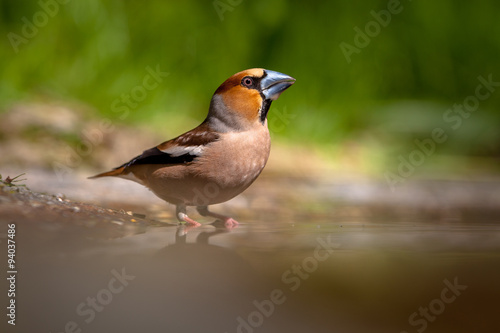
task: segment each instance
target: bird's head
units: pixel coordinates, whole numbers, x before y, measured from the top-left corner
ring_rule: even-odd
[[[268,111],[272,101],[277,99],[283,91],[290,87],[295,81],[295,79],[285,74],[265,69],[256,68],[246,70],[235,74],[226,80],[214,93],[211,103],[208,118],[220,131],[225,131],[244,130],[249,127],[258,124],[265,125]]]

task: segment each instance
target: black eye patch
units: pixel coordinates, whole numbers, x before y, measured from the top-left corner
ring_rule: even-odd
[[[241,83],[242,86],[251,89],[255,89],[260,92],[261,91],[260,82],[262,78],[258,78],[250,76],[246,76],[242,78]]]

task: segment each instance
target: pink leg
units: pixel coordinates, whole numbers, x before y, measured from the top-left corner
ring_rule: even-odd
[[[195,227],[201,226],[202,225],[198,222],[188,217],[186,213],[186,209],[185,205],[177,205],[176,208],[176,214],[179,221],[181,222],[183,221],[192,226]]]
[[[239,224],[237,221],[230,217],[209,211],[207,206],[197,206],[197,209],[199,213],[203,216],[209,216],[223,221],[226,227],[231,229],[235,227]]]
[[[202,225],[200,223],[190,218],[186,215],[183,218],[183,220],[188,224],[190,224],[197,227]]]

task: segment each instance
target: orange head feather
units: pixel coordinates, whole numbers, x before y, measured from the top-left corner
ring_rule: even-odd
[[[287,75],[259,68],[255,68],[239,72],[230,77],[216,90],[210,106],[209,117],[216,118],[232,128],[241,129],[253,124],[260,122],[264,125],[271,102],[278,98],[279,94],[293,84],[295,79]]]

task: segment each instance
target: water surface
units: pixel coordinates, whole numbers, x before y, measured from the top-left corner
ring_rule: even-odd
[[[155,226],[112,223],[106,237],[94,237],[93,227],[58,223],[18,222],[19,264],[19,312],[17,328],[21,331],[54,332],[156,332],[472,332],[491,331],[499,326],[497,321],[500,273],[500,235],[497,225],[479,219],[459,222],[392,220],[377,216],[377,222],[370,222],[372,218],[341,221],[316,220],[302,223],[284,221],[246,221],[234,230],[226,230],[223,226],[206,224],[186,233],[186,227],[169,224]]]

